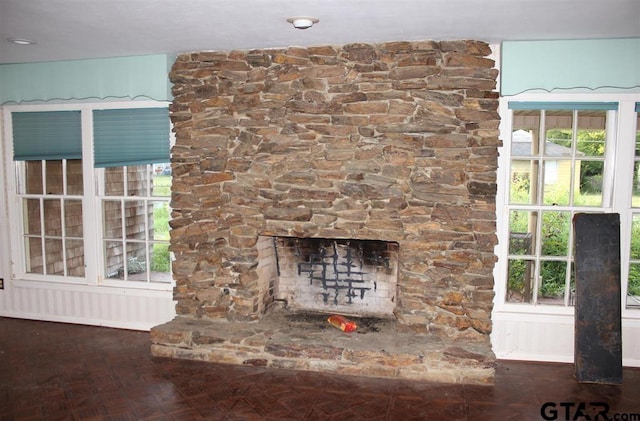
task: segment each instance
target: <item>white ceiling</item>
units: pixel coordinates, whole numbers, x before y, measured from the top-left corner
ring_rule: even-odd
[[[575,39],[640,37],[640,0],[0,0],[0,63],[64,60],[209,50],[245,49],[388,41],[474,39],[495,43],[506,40]],[[321,21],[308,30],[294,29],[285,19],[294,16],[313,16]],[[37,41],[36,45],[20,46],[5,41],[8,37],[28,38]]]

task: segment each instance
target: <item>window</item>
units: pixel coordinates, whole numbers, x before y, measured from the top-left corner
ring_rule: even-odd
[[[99,197],[101,202],[103,231],[103,251],[105,267],[104,276],[110,279],[117,279],[132,282],[171,282],[168,225],[171,175],[164,172],[158,173],[155,169],[166,164],[146,165],[111,167],[104,170],[100,177],[103,181],[100,185]]]
[[[507,244],[506,291],[505,302],[566,306],[573,306],[574,290],[573,249],[573,215],[577,212],[611,212],[611,167],[609,163],[613,156],[614,132],[616,103],[527,103],[511,102],[508,107],[512,110],[511,137],[509,156],[509,185],[507,197]]]
[[[167,289],[171,284],[171,264],[169,256],[169,204],[171,185],[171,168],[169,162],[170,126],[166,104],[136,102],[111,106],[84,104],[75,108],[67,106],[29,106],[12,108],[9,113],[16,180],[15,194],[19,208],[13,209],[12,218],[20,221],[13,235],[21,246],[14,253],[20,278],[40,280]]]
[[[638,124],[640,117],[640,103],[635,103],[635,115],[636,127],[635,140],[633,173],[631,183],[631,216],[630,239],[630,252],[626,304],[627,308],[640,308],[640,124]]]
[[[94,133],[94,164],[99,182],[98,192],[102,213],[102,252],[104,267],[102,277],[130,282],[171,282],[168,235],[169,200],[171,175],[154,171],[159,166],[167,169],[169,152],[169,130],[167,110],[162,108],[141,108],[137,109],[109,109],[93,111]]]
[[[14,155],[19,175],[19,191],[23,217],[22,223],[25,271],[29,273],[71,277],[84,277],[84,243],[82,221],[82,203],[83,187],[81,157],[82,152],[81,137],[81,115],[79,111],[52,111],[50,112],[17,112],[12,114],[14,139],[19,139],[14,145]]]
[[[82,219],[83,212],[82,205],[83,186],[81,160],[49,160],[27,161],[19,165],[24,173],[23,193],[21,197],[24,218],[23,223],[26,272],[47,275],[78,277],[84,277],[84,243]]]

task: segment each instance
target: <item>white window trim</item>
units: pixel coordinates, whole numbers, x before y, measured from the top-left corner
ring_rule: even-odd
[[[611,183],[611,191],[603,191],[604,204],[608,212],[616,212],[620,214],[621,222],[621,262],[629,261],[630,236],[627,228],[631,219],[630,195],[614,195],[614,191],[631,192],[632,177],[616,177],[616,173],[626,168],[632,169],[634,156],[629,153],[629,142],[635,142],[637,119],[627,116],[635,116],[635,104],[640,101],[640,94],[560,93],[526,93],[507,97],[501,97],[499,102],[500,126],[500,135],[503,145],[499,150],[496,207],[496,224],[499,241],[494,253],[499,257],[494,269],[495,288],[494,313],[507,313],[527,315],[542,315],[566,317],[574,315],[574,306],[535,305],[520,303],[507,303],[505,299],[507,291],[506,281],[508,242],[504,240],[507,236],[509,216],[506,202],[509,192],[510,181],[508,172],[510,157],[510,137],[512,130],[512,110],[508,109],[509,101],[580,102],[618,102],[617,119],[608,124],[607,131],[608,136],[615,135],[615,148],[606,155],[604,181]],[[640,309],[626,309],[628,265],[623,264],[621,297],[623,319],[640,319]]]
[[[117,288],[123,290],[172,291],[176,281],[168,283],[130,283],[106,281],[100,272],[102,248],[101,233],[99,228],[102,224],[97,219],[101,213],[101,202],[96,194],[96,181],[93,165],[93,119],[92,114],[93,110],[165,107],[171,104],[166,101],[130,101],[116,102],[9,105],[2,107],[3,129],[3,155],[7,178],[4,183],[7,190],[7,214],[10,225],[9,229],[11,265],[12,280],[17,284],[29,285],[35,282],[45,282],[51,285],[109,288]],[[82,154],[84,179],[92,181],[84,183],[83,208],[92,212],[83,211],[83,217],[85,248],[85,278],[47,276],[39,274],[27,273],[24,257],[22,227],[22,205],[16,188],[19,177],[14,171],[12,112],[63,111],[81,110],[83,156]]]

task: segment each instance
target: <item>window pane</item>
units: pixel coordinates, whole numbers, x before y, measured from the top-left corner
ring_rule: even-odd
[[[105,195],[110,196],[147,196],[150,185],[152,165],[138,165],[129,167],[113,167],[105,168]],[[160,176],[164,177],[164,181],[158,181],[165,186],[170,186],[170,176]],[[125,178],[125,168],[126,168],[126,181]]]
[[[62,240],[60,239],[55,239],[45,238],[45,245],[46,267],[46,274],[64,276],[64,266]]]
[[[544,162],[544,180],[545,184],[550,185],[554,185],[558,183],[558,161],[553,160],[549,160]]]
[[[534,130],[518,129],[513,131],[511,142],[511,155],[519,157],[534,157],[539,156],[539,142],[536,135],[538,129]]]
[[[576,190],[574,203],[579,206],[602,206],[602,191],[603,185],[604,161],[591,161],[583,160],[581,161],[576,161],[576,173],[578,173],[580,178],[580,188]]]
[[[560,261],[541,261],[540,268],[540,283],[538,293],[538,302],[540,303],[558,305],[564,305],[564,300],[566,277],[567,263]]]
[[[123,247],[123,243],[119,241],[105,241],[105,276],[108,278],[124,279],[124,266]]]
[[[578,117],[577,149],[583,156],[596,157],[602,157],[605,155],[606,119],[606,111],[578,111]]]
[[[537,220],[537,212],[518,210],[514,210],[510,212],[510,231],[509,254],[514,255],[530,255],[534,253],[535,245],[535,236]]]
[[[123,167],[113,167],[111,168],[105,168],[105,195],[110,196],[124,196],[124,171]]]
[[[153,213],[153,206],[147,206],[144,201],[125,201],[125,215],[126,239],[145,240],[146,236],[146,218],[148,213]]]
[[[573,133],[570,125],[564,129],[553,129],[548,131],[544,148],[544,157],[572,157],[572,139]]]
[[[570,295],[569,300],[568,302],[569,306],[575,306],[575,293],[576,289],[575,284],[575,266],[574,262],[571,262],[570,269],[570,290],[569,288]]]
[[[637,262],[640,260],[640,214],[633,214],[632,220],[631,231],[630,259],[632,260],[629,269],[628,285],[627,286],[628,292],[627,307],[631,306],[640,308],[640,263]]]
[[[132,281],[147,281],[146,268],[147,270],[146,253],[146,248],[144,243],[132,242],[127,242],[127,258],[126,262],[127,280]]]
[[[156,196],[169,197],[171,194],[171,167],[169,163],[162,164],[156,164],[153,166],[152,185],[152,196]]]
[[[635,150],[635,159],[633,175],[632,192],[632,207],[640,207],[640,123],[638,129],[636,133]]]
[[[121,201],[113,201],[105,200],[103,203],[103,214],[104,236],[105,239],[119,239],[123,238],[122,227],[122,208]]]
[[[571,156],[571,151],[573,143],[573,110],[547,110],[545,113],[544,127],[545,125],[545,136],[544,155],[553,157],[566,156]]]
[[[545,109],[545,126],[547,130],[570,130],[573,126],[573,109],[557,109]]]
[[[65,200],[64,202],[65,210],[65,235],[71,237],[77,237],[81,238],[83,235],[82,200]]]
[[[520,260],[510,259],[508,266],[508,287],[506,301],[510,303],[531,302],[534,271],[534,260]]]
[[[82,240],[66,240],[66,248],[67,268],[67,272],[69,276],[83,277],[85,274],[84,251],[83,242]]]
[[[510,203],[515,204],[526,204],[535,203],[535,190],[532,192],[532,180],[537,180],[538,164],[539,166],[538,160],[513,160],[511,168]],[[533,181],[534,185],[535,188],[535,181]]]
[[[67,160],[67,195],[83,195],[83,184],[82,161],[80,160]]]
[[[172,278],[171,273],[171,269],[169,248],[169,244],[154,244],[151,259],[151,282],[171,282]]]
[[[52,200],[43,200],[44,210],[44,216],[45,236],[53,236],[62,237],[62,228],[61,205],[59,199],[54,199]]]
[[[127,167],[127,196],[148,196],[148,188],[150,187],[151,169],[151,165],[140,165],[136,166],[131,166]]]
[[[37,235],[41,235],[41,227],[40,204],[40,199],[23,199],[24,211],[24,230],[25,234]]]
[[[631,230],[631,249],[630,258],[636,260],[640,260],[640,214],[635,213],[637,214],[633,214]]]
[[[568,256],[568,251],[569,234],[571,223],[571,212],[542,212],[542,255],[549,256]]]
[[[26,161],[25,164],[25,173],[26,177],[25,184],[25,192],[28,194],[42,194],[43,190],[42,165],[42,161]]]
[[[571,161],[565,160],[558,161],[554,160],[548,160],[543,163],[544,173],[543,205],[551,205],[564,206],[569,205],[570,201],[571,175]]]
[[[169,206],[168,202],[164,201],[162,202],[153,202],[153,212],[152,219],[153,232],[151,237],[155,240],[168,241],[169,239],[169,219],[170,213]]]
[[[29,237],[25,239],[25,246],[27,255],[26,258],[26,272],[31,273],[44,274],[42,248],[42,240],[40,237],[32,238],[34,237]]]
[[[523,139],[522,136],[528,136],[522,132],[528,132],[531,136],[540,129],[541,115],[541,110],[531,109],[533,110],[514,110],[513,115],[513,126],[514,140],[522,140],[527,141],[527,139]],[[512,148],[512,154],[514,151]],[[530,141],[529,137],[528,141]]]
[[[63,161],[59,160],[50,160],[46,162],[45,168],[46,174],[46,194],[55,194],[59,195],[64,193],[63,188]]]
[[[635,263],[630,265],[629,270],[628,284],[627,299],[627,308],[640,308],[640,263]]]

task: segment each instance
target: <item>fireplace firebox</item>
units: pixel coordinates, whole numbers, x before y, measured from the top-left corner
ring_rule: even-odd
[[[274,299],[286,303],[287,307],[293,311],[305,311],[360,316],[393,317],[397,293],[396,289],[398,268],[398,243],[372,240],[355,240],[275,237],[271,239],[276,252],[268,255],[276,258],[276,278]]]

